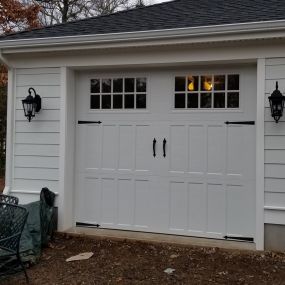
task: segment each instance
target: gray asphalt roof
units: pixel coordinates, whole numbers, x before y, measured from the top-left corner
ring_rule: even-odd
[[[170,29],[191,27],[215,25],[254,22],[277,20],[285,20],[285,0],[176,0],[150,6],[119,12],[105,16],[100,16],[76,21],[23,32],[16,33],[1,37],[0,40],[8,40],[40,38],[103,34],[142,31]]]

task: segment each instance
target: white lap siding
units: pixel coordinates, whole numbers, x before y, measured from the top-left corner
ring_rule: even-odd
[[[265,223],[274,224],[285,224],[285,116],[282,117],[278,124],[275,123],[271,115],[268,98],[275,88],[276,81],[278,81],[280,90],[285,96],[285,58],[266,59],[266,82],[265,105]]]
[[[58,192],[59,182],[59,160],[60,104],[60,68],[42,68],[40,69],[17,69],[15,79],[15,122],[14,145],[14,156],[13,167],[14,165],[12,192],[13,192],[22,198],[22,202],[28,202],[38,198],[38,194],[42,187],[49,187],[53,192]],[[25,98],[28,94],[28,88],[33,87],[42,99],[42,109],[30,123],[24,116],[24,114],[21,100]]]

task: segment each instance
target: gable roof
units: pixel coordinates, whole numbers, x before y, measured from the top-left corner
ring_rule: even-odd
[[[149,31],[197,27],[244,23],[260,22],[281,20],[285,20],[285,6],[283,1],[277,0],[186,0],[177,0],[115,13],[110,15],[94,17],[67,23],[12,34],[0,37],[0,41],[43,38],[74,36],[93,35],[142,31]]]

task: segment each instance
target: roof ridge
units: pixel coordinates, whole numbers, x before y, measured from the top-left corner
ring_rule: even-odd
[[[117,11],[109,14],[95,16],[74,20],[69,22],[53,24],[53,25],[44,26],[36,28],[29,29],[12,33],[0,35],[0,38],[7,37],[14,35],[22,34],[32,32],[30,31],[35,31],[39,30],[48,29],[60,26],[64,26],[69,24],[73,24],[79,22],[87,21],[92,19],[105,18],[112,16],[126,13],[137,10],[141,10],[153,7],[155,6],[164,5],[174,2],[179,2],[183,0],[167,0],[169,1],[158,3],[157,3],[141,7],[134,7],[134,8]]]

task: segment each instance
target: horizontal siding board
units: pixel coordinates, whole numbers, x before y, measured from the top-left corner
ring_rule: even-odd
[[[49,85],[45,86],[38,86],[34,87],[38,95],[39,94],[41,96],[43,103],[45,98],[59,98],[60,96],[60,86],[54,86]],[[25,87],[17,87],[16,90],[16,96],[17,100],[20,100],[24,98],[28,95],[28,91],[29,87],[23,86]]]
[[[15,155],[24,155],[43,156],[43,157],[50,156],[59,156],[59,145],[41,145],[23,144],[16,144],[15,147]]]
[[[282,122],[282,121],[277,124],[272,120],[271,122],[265,122],[265,135],[273,135],[271,136],[277,135],[281,136],[279,135],[285,136],[285,122]]]
[[[58,145],[60,140],[59,135],[59,133],[16,133],[15,138],[15,142],[19,144],[53,144]]]
[[[48,133],[56,133],[60,132],[60,125],[59,121],[36,121],[34,120],[29,123],[26,119],[26,121],[17,121],[15,127],[16,132],[25,132]]]
[[[275,150],[265,150],[265,163],[285,164],[285,149],[277,149]]]
[[[265,136],[265,150],[283,150],[285,145],[285,136],[281,136],[281,135],[279,136]]]
[[[282,207],[285,205],[285,193],[275,192],[266,192],[265,195],[265,206],[269,206]]]
[[[266,73],[265,71],[266,80],[268,80],[285,79],[285,65],[269,65],[271,66],[266,66]]]
[[[60,78],[59,74],[35,74],[31,75],[27,74],[20,74],[16,76],[16,85],[17,87],[22,86],[32,87],[36,89],[38,85],[39,86],[45,86],[56,85],[60,85]]]
[[[281,164],[265,164],[265,177],[268,178],[285,178],[285,165]]]
[[[44,180],[26,179],[14,179],[14,185],[13,183],[14,189],[20,189],[26,191],[39,191],[43,188],[46,187],[50,189],[50,190],[54,192],[58,192],[59,188],[59,182],[57,181]]]
[[[42,121],[58,121],[60,118],[60,110],[41,110],[40,112],[35,114],[35,117],[31,120]],[[24,115],[24,111],[22,110],[16,110],[16,112],[15,117],[16,121],[27,121],[27,119]]]
[[[276,86],[276,81],[278,81],[279,89],[282,93],[283,92],[285,91],[285,79],[281,79],[279,78],[280,76],[279,77],[271,79],[267,79],[265,82],[265,89],[266,97],[272,93],[275,90]],[[284,76],[283,78],[285,77],[285,74],[282,75]]]
[[[14,178],[31,179],[47,180],[51,180],[58,181],[59,179],[59,171],[58,169],[42,168],[31,168],[15,167],[15,169]]]
[[[285,179],[269,178],[265,178],[265,191],[268,192],[280,192],[285,193]]]
[[[17,69],[16,72],[17,75],[27,75],[44,74],[59,74],[60,72],[60,68],[20,68],[22,69]]]
[[[277,65],[285,65],[285,58],[269,58],[267,59],[266,60],[265,65],[267,66],[272,65],[276,66]]]
[[[50,157],[32,156],[15,156],[15,160],[14,161],[15,167],[29,167],[38,168],[36,167],[43,168],[51,168],[58,169],[59,167],[59,158],[57,157]]]
[[[42,110],[59,110],[60,108],[60,98],[46,98],[42,99]],[[16,103],[16,110],[22,110],[23,113],[22,99],[24,99],[24,97],[22,98],[17,98]]]
[[[264,222],[270,224],[275,224],[284,225],[285,223],[285,211],[275,210],[270,210],[266,209],[265,212],[265,217]]]

